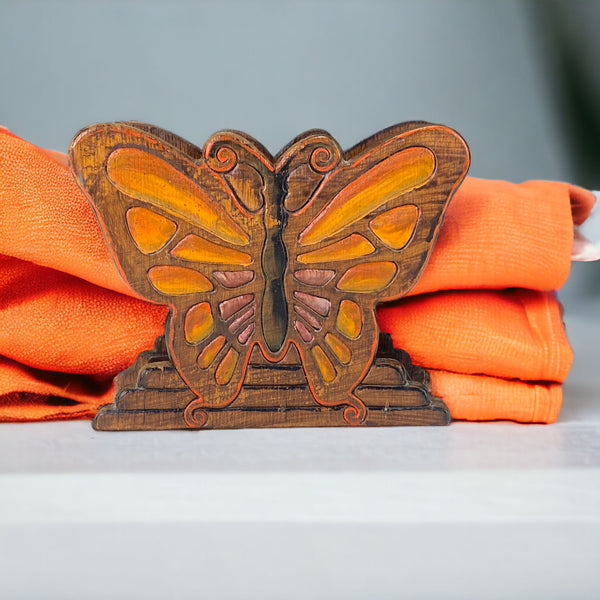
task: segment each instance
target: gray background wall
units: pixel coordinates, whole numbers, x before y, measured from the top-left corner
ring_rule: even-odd
[[[244,1],[138,0],[0,0],[0,123],[38,145],[65,151],[72,136],[83,126],[99,121],[137,119],[161,125],[199,144],[216,129],[235,128],[249,132],[275,151],[304,129],[318,127],[327,129],[346,147],[379,129],[403,120],[422,119],[452,125],[464,135],[473,150],[472,176],[518,181],[538,178],[576,181],[600,189],[600,170],[583,169],[580,149],[588,157],[597,143],[589,114],[583,114],[568,78],[577,65],[586,98],[600,97],[600,84],[595,66],[599,48],[597,43],[598,3],[455,0]],[[587,274],[600,275],[597,267],[588,267]]]
[[[544,71],[533,19],[523,2],[447,1],[303,1],[267,0],[239,2],[147,1],[4,0],[0,5],[0,121],[20,135],[40,145],[65,150],[74,132],[91,122],[134,118],[159,124],[200,143],[216,129],[231,127],[247,130],[274,151],[307,127],[328,128],[344,145],[350,145],[377,130],[403,120],[422,119],[445,123],[460,130],[473,148],[473,175],[517,180],[536,177],[563,178],[570,174],[559,134],[557,109]]]

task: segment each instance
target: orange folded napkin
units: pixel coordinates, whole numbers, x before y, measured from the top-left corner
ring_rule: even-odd
[[[529,182],[520,185],[467,178],[452,200],[430,262],[411,296],[378,311],[381,330],[390,332],[397,346],[409,352],[414,362],[431,370],[433,392],[445,400],[454,418],[475,420],[508,419],[524,422],[552,422],[557,418],[562,398],[561,387],[573,357],[561,321],[560,306],[552,290],[560,288],[569,274],[574,224],[581,224],[588,216],[596,199],[591,192],[563,183]],[[91,418],[99,406],[112,400],[114,376],[128,365],[162,333],[168,308],[147,303],[128,288],[112,262],[91,207],[71,177],[64,155],[38,148],[0,128],[0,421]]]
[[[562,322],[561,307],[554,293],[513,288],[499,291],[480,290],[450,291],[411,297],[391,306],[378,309],[378,318],[381,330],[390,332],[396,346],[408,350],[415,364],[426,365],[431,375],[433,393],[443,397],[454,419],[481,420],[510,419],[523,422],[554,422],[558,416],[562,399],[561,385],[569,370],[573,357]]]

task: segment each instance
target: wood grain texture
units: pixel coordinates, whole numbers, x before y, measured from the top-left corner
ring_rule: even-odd
[[[194,394],[186,385],[169,359],[163,336],[157,340],[156,349],[141,354],[134,365],[119,375],[117,394],[114,403],[101,407],[94,421],[94,428],[100,430],[139,430],[201,428],[205,429],[238,428],[347,426],[341,409],[321,407],[315,400],[309,389],[297,352],[292,351],[279,363],[271,364],[258,352],[253,352],[241,392],[229,407],[201,410],[201,414],[196,414],[197,427],[190,426],[185,417],[185,410],[195,398]],[[376,357],[367,375],[355,391],[368,408],[368,417],[362,426],[447,425],[451,419],[448,409],[440,399],[431,396],[429,389],[429,376],[425,369],[412,365],[406,353],[393,348],[391,338],[386,334],[381,334]]]
[[[229,131],[213,135],[201,149],[159,128],[137,123],[114,123],[89,127],[74,138],[70,153],[71,168],[95,210],[117,267],[132,288],[150,301],[171,306],[165,334],[167,363],[159,382],[156,369],[143,364],[133,383],[130,374],[120,378],[116,407],[104,411],[95,422],[99,428],[117,428],[114,415],[127,412],[122,428],[141,428],[140,423],[153,423],[150,428],[189,427],[238,427],[396,424],[408,418],[395,413],[409,406],[414,423],[423,423],[429,410],[432,422],[440,423],[440,406],[426,394],[427,402],[415,407],[415,381],[391,382],[390,367],[377,358],[379,336],[375,313],[376,303],[401,298],[415,285],[433,248],[448,202],[467,172],[469,151],[460,135],[446,127],[421,123],[406,123],[384,130],[344,153],[331,135],[317,129],[300,135],[273,158],[263,146],[244,133]],[[367,383],[375,378],[386,389],[385,406],[372,404],[374,393]],[[281,395],[289,396],[282,408]]]

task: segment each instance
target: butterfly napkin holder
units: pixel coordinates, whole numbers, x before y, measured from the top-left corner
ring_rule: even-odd
[[[328,133],[316,129],[300,135],[274,157],[261,144],[243,133],[229,130],[212,135],[202,149],[163,129],[133,121],[90,126],[77,135],[70,148],[71,168],[94,209],[118,269],[133,290],[148,300],[171,307],[164,335],[117,378],[115,402],[101,407],[93,423],[98,430],[212,429],[258,427],[435,425],[450,423],[450,414],[443,401],[431,395],[427,370],[412,364],[407,352],[394,348],[389,335],[378,332],[376,304],[401,298],[415,285],[429,258],[448,203],[468,170],[469,151],[462,137],[447,127],[418,122],[399,124],[378,133],[345,152]]]

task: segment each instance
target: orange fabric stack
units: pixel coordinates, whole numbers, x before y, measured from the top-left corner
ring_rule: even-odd
[[[380,329],[391,333],[396,345],[408,351],[414,362],[431,370],[433,392],[444,399],[455,419],[481,420],[508,419],[524,422],[551,422],[557,419],[562,399],[561,385],[573,359],[561,319],[561,308],[553,291],[561,287],[569,274],[574,225],[584,222],[596,201],[593,193],[567,184],[533,181],[519,185],[467,178],[452,201],[429,264],[410,297],[379,310]],[[70,175],[64,155],[38,148],[4,130],[0,130],[0,421],[91,418],[100,405],[112,400],[114,375],[132,363],[140,352],[151,347],[162,330],[168,309],[139,300],[121,278],[110,257],[90,205]]]

